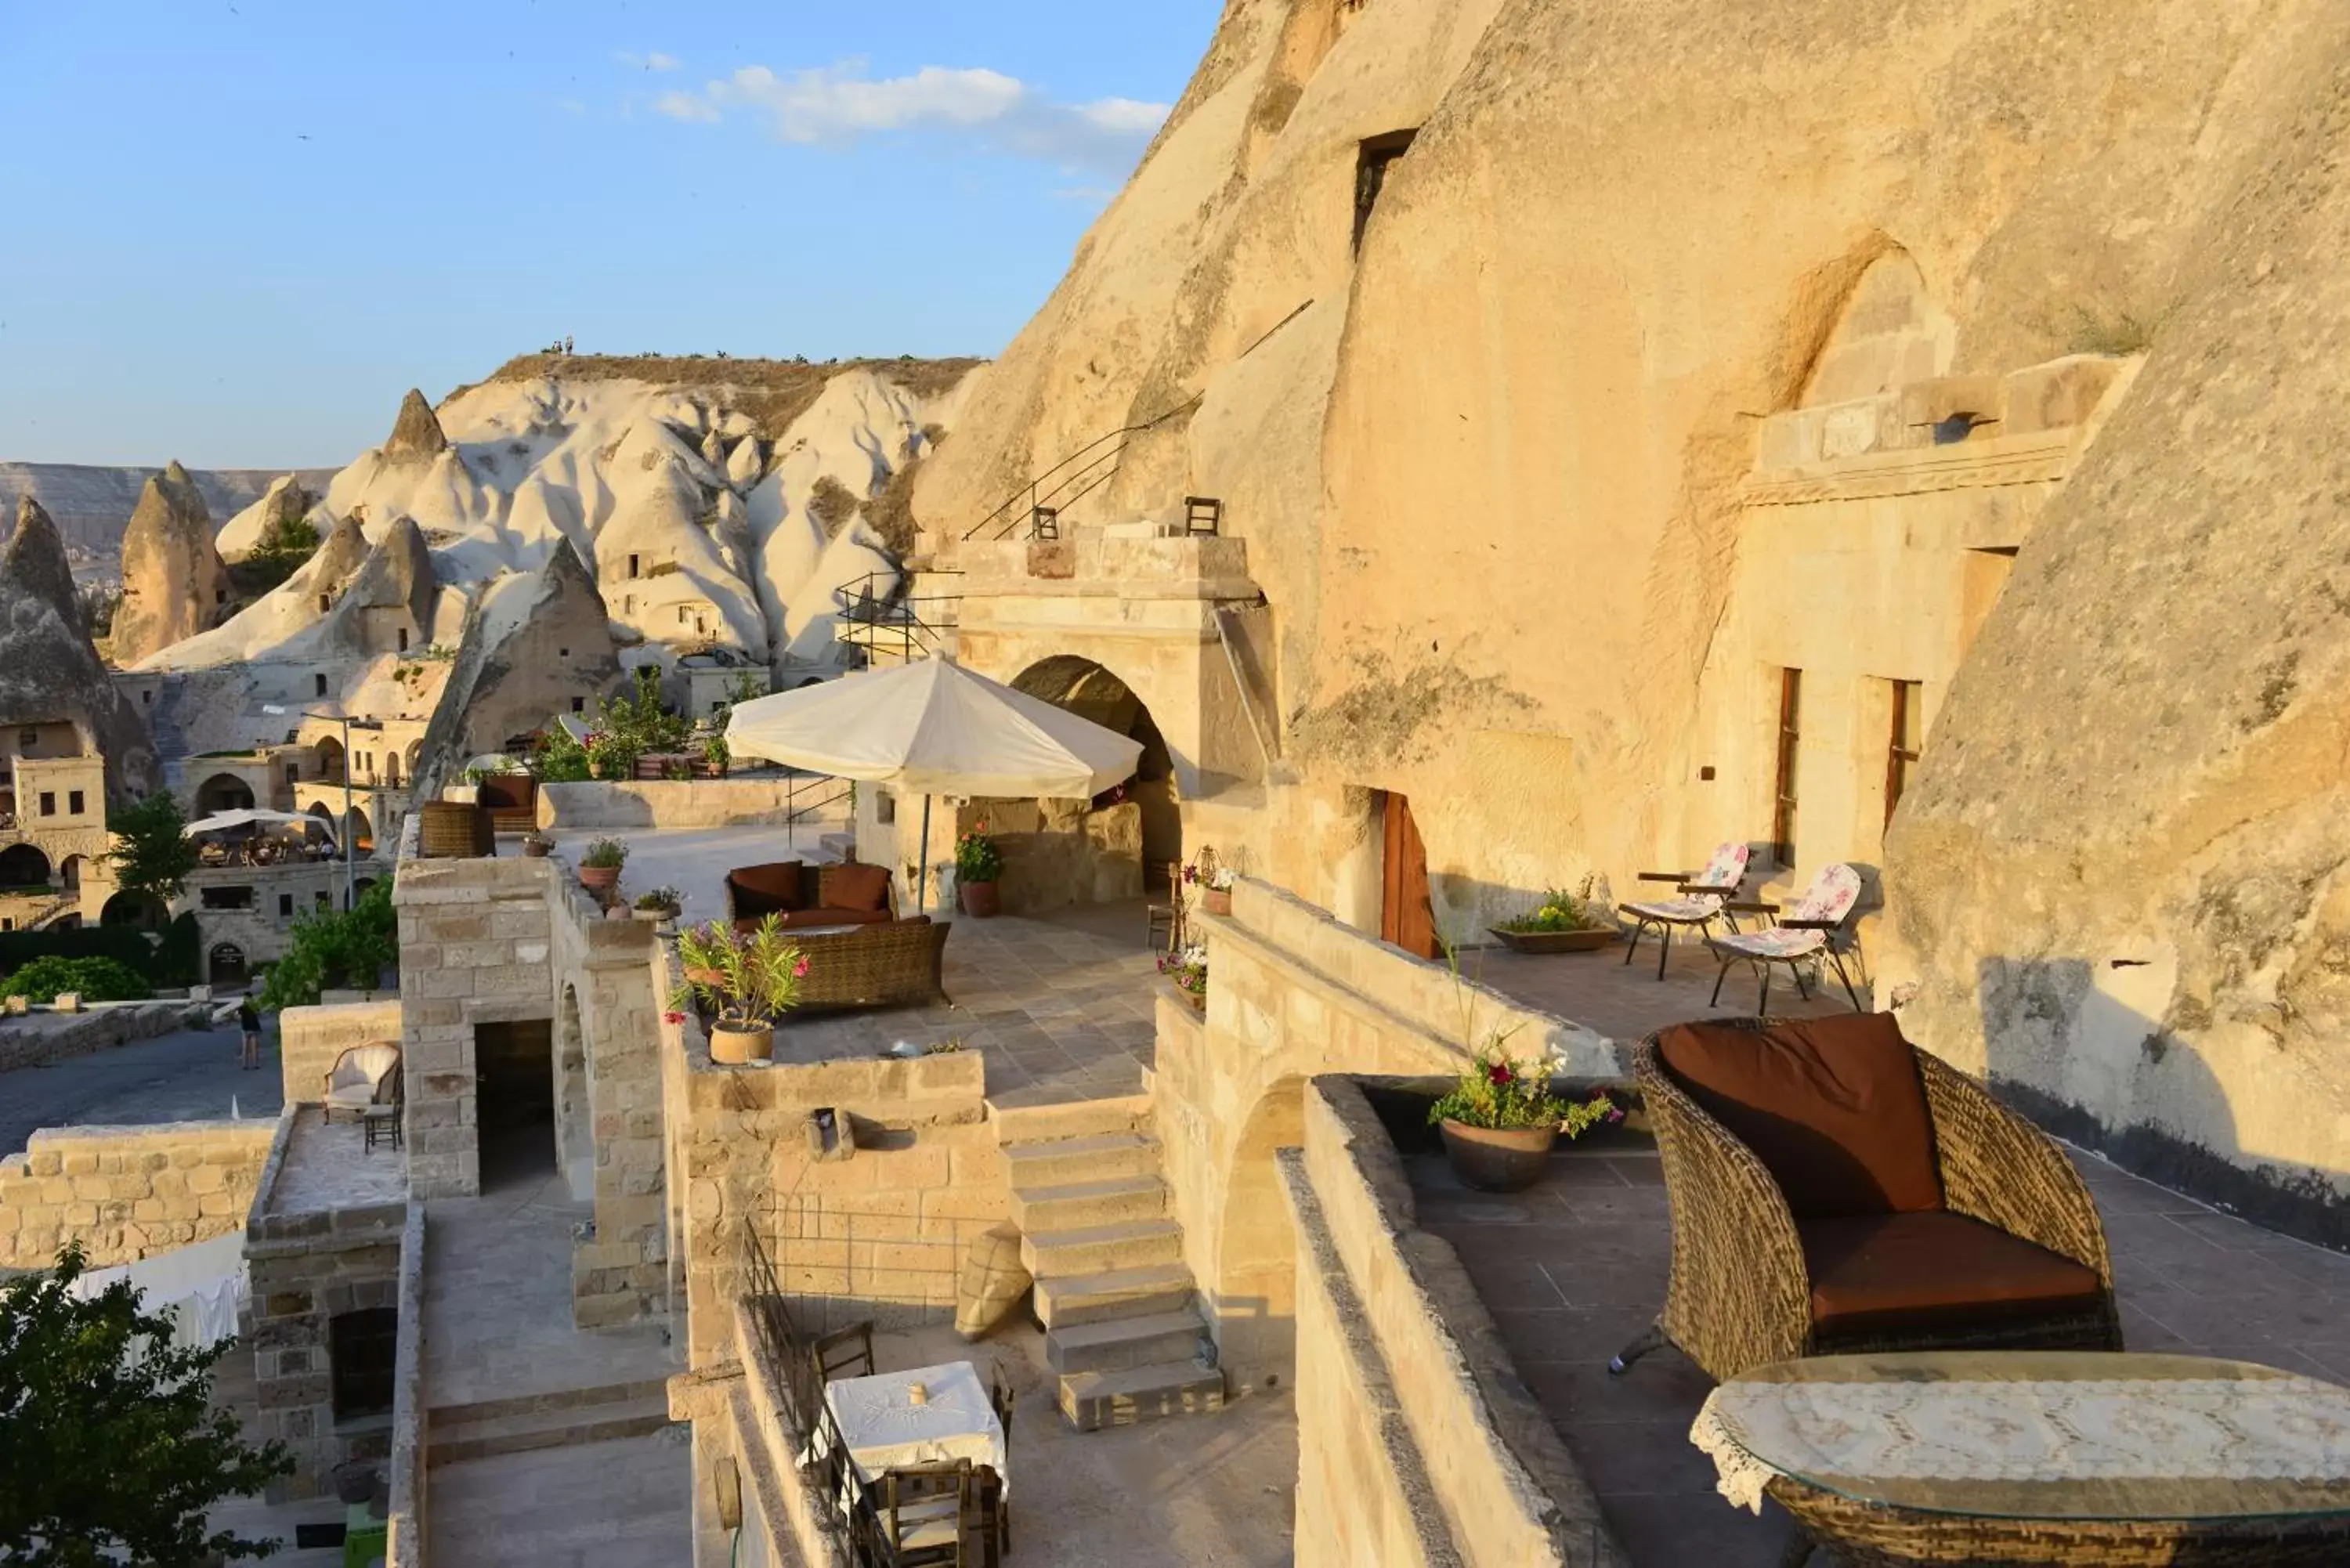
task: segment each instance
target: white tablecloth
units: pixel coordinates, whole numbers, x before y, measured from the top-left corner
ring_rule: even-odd
[[[826,1398],[854,1461],[868,1482],[892,1467],[967,1458],[975,1465],[993,1466],[1009,1491],[1005,1436],[990,1403],[987,1387],[972,1362],[957,1362],[863,1377],[838,1379],[827,1384]],[[927,1387],[927,1403],[915,1405],[909,1391],[917,1382]]]

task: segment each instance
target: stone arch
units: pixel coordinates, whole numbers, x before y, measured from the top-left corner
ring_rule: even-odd
[[[552,1059],[556,1115],[556,1159],[576,1201],[594,1200],[593,1115],[589,1087],[587,1042],[580,1002],[576,986],[567,983],[563,988],[555,1025],[556,1032]]]
[[[1302,1075],[1279,1078],[1264,1089],[1248,1111],[1229,1164],[1221,1214],[1212,1293],[1221,1363],[1235,1390],[1271,1388],[1290,1379],[1295,1365],[1295,1283],[1296,1241],[1274,1156],[1276,1150],[1304,1145]]]
[[[1128,682],[1097,661],[1079,655],[1060,654],[1033,663],[1010,683],[1014,689],[1059,706],[1140,742],[1143,750],[1128,793],[1140,808],[1146,886],[1163,885],[1167,867],[1183,859],[1183,839],[1180,788],[1173,755],[1148,706]]]
[[[365,852],[372,847],[373,831],[369,818],[363,809],[354,805],[348,811],[343,820],[343,828],[348,836],[345,842],[353,846],[350,853],[357,854]]]
[[[52,863],[44,852],[31,844],[20,843],[0,850],[0,889],[45,888],[49,885],[52,874]]]
[[[224,941],[213,945],[208,951],[206,971],[209,982],[215,987],[244,985],[250,977],[245,953],[237,944]]]
[[[78,893],[87,866],[87,857],[78,854],[68,855],[59,864],[57,870],[63,890],[69,893]]]
[[[248,782],[240,775],[222,772],[210,776],[198,785],[194,796],[195,814],[199,816],[207,816],[223,812],[253,808],[255,804],[254,794]]]
[[[340,783],[344,777],[347,760],[345,750],[340,742],[333,736],[322,736],[314,745],[317,766],[317,777],[325,782]]]
[[[113,894],[101,908],[99,920],[102,927],[125,926],[151,930],[161,929],[169,914],[161,901],[149,892],[127,890]]]
[[[385,784],[388,787],[398,788],[401,783],[402,772],[402,755],[397,748],[386,750],[383,761]]]

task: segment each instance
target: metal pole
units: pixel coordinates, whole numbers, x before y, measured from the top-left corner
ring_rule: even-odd
[[[931,816],[931,796],[926,792],[923,796],[923,806],[920,844],[920,870],[916,897],[916,914],[924,914],[928,912],[926,898],[928,867],[928,853]]]

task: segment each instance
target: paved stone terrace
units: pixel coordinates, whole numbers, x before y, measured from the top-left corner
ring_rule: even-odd
[[[1752,1015],[1760,982],[1751,966],[1735,965],[1721,984],[1720,1004],[1708,1001],[1721,970],[1719,961],[1700,943],[1675,939],[1663,981],[1658,978],[1658,943],[1644,937],[1627,966],[1624,942],[1589,953],[1528,955],[1496,947],[1461,954],[1462,973],[1524,1004],[1580,1023],[1628,1047],[1668,1023],[1703,1018]],[[1773,967],[1769,1010],[1773,1017],[1807,1018],[1851,1012],[1851,1005],[1831,966],[1825,992],[1815,990],[1808,1001],[1800,996],[1784,966]],[[1862,973],[1854,970],[1863,1002],[1870,999]]]
[[[329,1125],[319,1107],[298,1106],[282,1164],[266,1199],[270,1215],[307,1214],[404,1201],[407,1193],[404,1152],[392,1147],[388,1137],[380,1137],[374,1151],[365,1149],[365,1127],[348,1116]]]
[[[1607,1376],[1606,1360],[1648,1324],[1661,1301],[1669,1262],[1669,1210],[1659,1161],[1646,1138],[1620,1133],[1557,1154],[1544,1180],[1523,1193],[1496,1196],[1462,1188],[1440,1152],[1406,1155],[1421,1228],[1452,1242],[1493,1317],[1525,1383],[1543,1402],[1638,1568],[1766,1568],[1778,1563],[1789,1525],[1772,1503],[1759,1519],[1719,1498],[1712,1464],[1686,1438],[1711,1382],[1676,1351],[1659,1350],[1620,1380]],[[2267,1231],[2155,1186],[2077,1150],[2074,1156],[2099,1205],[2112,1250],[2127,1345],[2134,1350],[2191,1353],[2251,1361],[2350,1384],[2350,1258]]]
[[[791,1020],[776,1032],[776,1059],[799,1063],[877,1054],[901,1040],[925,1045],[956,1038],[985,1054],[987,1096],[999,1106],[1022,1106],[1138,1094],[1155,1051],[1155,1000],[1159,984],[1153,955],[1146,947],[1143,907],[1139,901],[1072,909],[1045,919],[1004,916],[984,920],[956,917],[945,950],[944,985],[952,1004],[809,1015]]]

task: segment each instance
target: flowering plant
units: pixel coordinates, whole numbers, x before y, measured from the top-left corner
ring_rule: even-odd
[[[1160,956],[1157,961],[1159,972],[1168,977],[1180,990],[1204,997],[1207,989],[1208,969],[1207,949],[1202,945],[1193,944]]]
[[[1594,878],[1586,878],[1576,892],[1554,888],[1546,892],[1543,903],[1530,913],[1502,923],[1498,929],[1515,933],[1562,932],[1611,929],[1617,924],[1612,905],[1593,895]]]
[[[1496,1051],[1477,1055],[1464,1067],[1454,1087],[1431,1106],[1428,1120],[1432,1124],[1449,1121],[1486,1129],[1531,1129],[1553,1125],[1571,1141],[1596,1126],[1622,1120],[1622,1113],[1604,1092],[1581,1102],[1565,1101],[1551,1093],[1548,1063],[1513,1060]]]
[[[809,964],[805,953],[786,937],[779,915],[770,914],[751,932],[739,932],[720,920],[689,929],[679,935],[678,955],[684,976],[672,995],[671,1006],[681,1011],[699,1002],[714,1009],[721,1023],[743,1029],[769,1026],[796,1003]]]
[[[1000,847],[987,833],[985,822],[980,822],[958,837],[955,851],[956,876],[959,883],[990,883],[999,879],[1003,867],[1003,858]]]
[[[1230,892],[1237,883],[1237,874],[1230,867],[1211,865],[1204,867],[1194,864],[1183,867],[1182,878],[1187,885],[1196,886],[1211,891]]]

